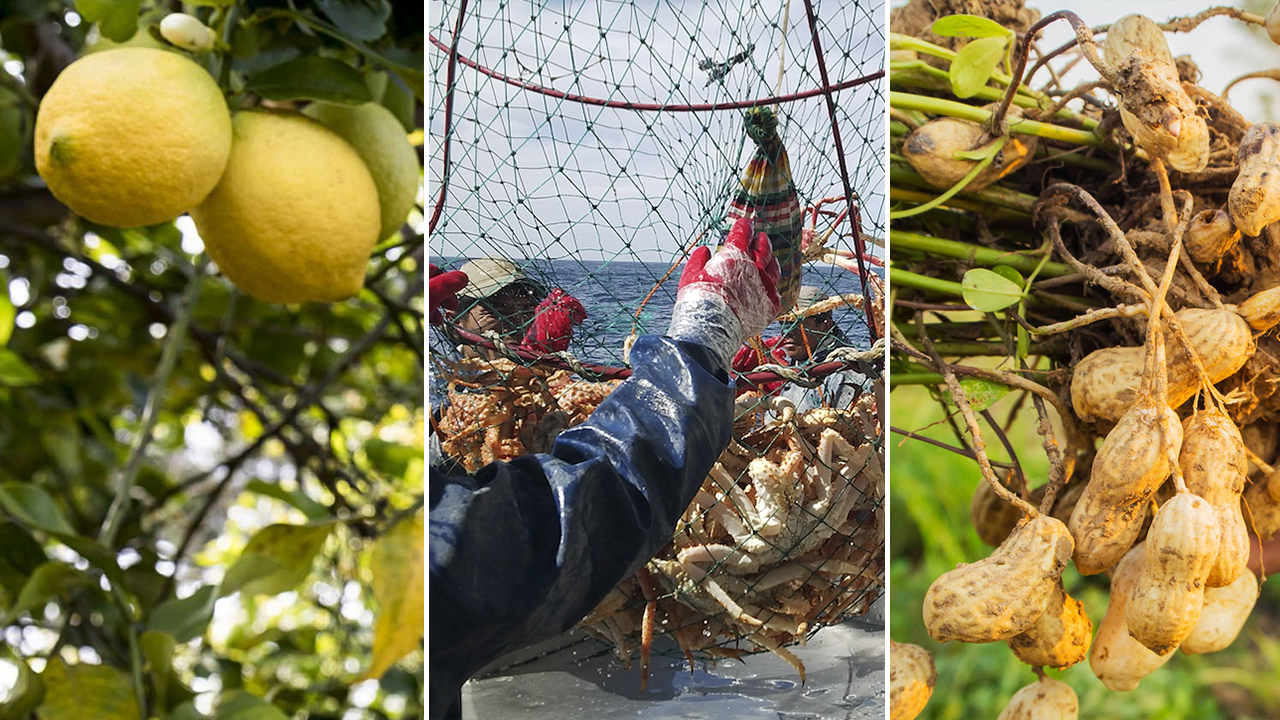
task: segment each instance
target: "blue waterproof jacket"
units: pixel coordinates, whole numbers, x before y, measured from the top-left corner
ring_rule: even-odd
[[[616,584],[636,571],[668,542],[677,522],[731,436],[733,392],[724,369],[705,347],[664,337],[643,336],[630,353],[634,374],[614,390],[585,423],[559,434],[550,453],[525,456],[484,466],[473,477],[429,469],[429,708],[432,718],[461,716],[461,684],[504,653],[565,633],[592,610]]]

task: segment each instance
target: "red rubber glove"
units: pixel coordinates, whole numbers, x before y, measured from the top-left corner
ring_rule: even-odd
[[[788,365],[789,361],[785,353],[781,348],[782,336],[777,336],[763,339],[763,345],[769,353],[761,360],[758,355],[756,349],[744,344],[739,350],[733,359],[731,366],[731,370],[740,375],[750,373],[762,364],[777,364]],[[760,383],[756,388],[746,383],[740,384],[736,390],[735,397],[752,390],[757,389],[764,395],[770,395],[777,391],[784,383],[780,381]]]
[[[682,274],[668,334],[672,338],[699,343],[711,349],[726,368],[745,338],[758,335],[780,312],[780,300],[777,289],[781,272],[765,233],[752,236],[752,222],[746,217],[735,222],[724,243],[713,258],[710,248],[703,246],[694,251]]]
[[[556,288],[537,306],[534,318],[521,346],[533,351],[547,353],[567,350],[571,340],[573,326],[580,324],[587,318],[587,312],[578,300],[560,288]]]
[[[429,290],[428,294],[429,312],[429,322],[433,325],[439,325],[443,323],[443,317],[439,309],[456,310],[458,306],[457,293],[467,286],[469,280],[466,274],[460,271],[441,272],[435,264],[429,264]]]

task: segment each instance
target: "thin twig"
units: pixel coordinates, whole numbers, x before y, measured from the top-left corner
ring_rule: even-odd
[[[964,418],[969,430],[975,456],[984,478],[998,496],[1017,507],[1025,516],[1034,517],[1038,515],[1038,511],[1026,501],[1016,495],[1001,484],[996,476],[987,456],[985,445],[977,419],[958,380],[948,364],[943,361],[934,348],[925,329],[921,313],[917,310],[915,317],[918,334],[936,369],[941,372],[954,401]]]

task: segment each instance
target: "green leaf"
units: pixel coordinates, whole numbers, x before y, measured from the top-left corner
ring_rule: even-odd
[[[83,720],[88,717],[97,720],[139,720],[140,711],[127,674],[110,666],[81,664],[69,665],[59,656],[53,656],[41,676],[45,689],[44,701],[38,708],[39,720]]]
[[[374,40],[382,36],[386,31],[386,24],[391,14],[391,5],[385,0],[317,0],[316,5],[330,20],[348,36],[357,40]]]
[[[3,550],[0,554],[0,584],[8,594],[8,598],[15,598],[25,585],[29,577],[47,558],[42,547],[24,528],[14,522],[4,521],[0,523],[0,546]]]
[[[8,613],[6,623],[11,622],[21,613],[30,611],[34,614],[52,600],[61,597],[74,590],[90,584],[90,579],[85,573],[60,561],[47,561],[32,573]]]
[[[972,41],[959,50],[950,66],[949,75],[954,94],[960,98],[968,98],[979,92],[987,83],[992,73],[1004,56],[1007,43],[1007,37],[984,37]]]
[[[30,527],[52,532],[73,535],[76,533],[52,497],[42,488],[31,483],[15,482],[0,483],[0,504],[11,516]]]
[[[39,380],[39,376],[24,360],[11,350],[0,348],[0,386],[20,386],[36,384]]]
[[[159,605],[152,611],[148,624],[150,630],[164,632],[172,636],[178,643],[184,643],[203,635],[212,617],[217,597],[213,586],[203,586],[187,598],[170,600]]]
[[[990,269],[997,274],[1008,279],[1013,282],[1021,286],[1025,285],[1025,279],[1017,269],[1007,265],[996,265]]]
[[[1016,34],[993,20],[984,17],[965,14],[958,14],[938,18],[931,27],[932,32],[938,35],[948,37],[971,37],[975,38],[1013,36]]]
[[[98,23],[101,34],[108,39],[118,42],[128,41],[136,31],[139,0],[76,0],[76,10],[86,21]]]
[[[288,720],[284,713],[260,698],[243,691],[237,691],[224,697],[213,720]]]
[[[420,512],[411,517],[401,520],[376,541],[371,552],[372,589],[379,607],[375,630],[370,668],[363,678],[378,678],[401,658],[419,648],[423,636],[425,599],[424,586],[424,517]]]
[[[371,95],[361,76],[355,69],[335,59],[308,55],[282,63],[252,76],[246,83],[246,89],[264,98],[274,100],[291,100],[310,99],[346,104],[359,104],[370,101]]]
[[[176,646],[175,639],[167,633],[151,630],[142,632],[139,639],[142,651],[150,666],[150,675],[155,693],[155,703],[162,708],[167,707],[167,694],[169,683],[172,673],[172,663],[174,650]]]
[[[320,523],[301,525],[277,524],[269,526],[258,532],[249,542],[241,555],[227,572],[219,592],[219,598],[238,591],[249,596],[263,594],[272,595],[292,590],[302,583],[310,572],[314,557],[332,530],[333,520]]]
[[[1009,279],[987,269],[981,268],[973,268],[966,272],[962,280],[962,292],[964,300],[971,308],[984,312],[994,312],[1017,302],[1023,295],[1022,287]]]
[[[959,380],[962,390],[972,409],[975,413],[987,409],[1007,394],[1011,390],[1009,386],[983,378],[967,377]],[[955,407],[954,399],[949,391],[944,388],[946,401],[949,406]]]
[[[308,496],[301,489],[287,490],[277,484],[255,479],[249,482],[245,488],[245,492],[251,492],[280,500],[299,510],[310,520],[319,520],[329,516],[328,509]]]
[[[382,95],[381,103],[395,115],[407,132],[415,130],[415,121],[416,99],[413,92],[400,75],[394,75],[387,83]]]

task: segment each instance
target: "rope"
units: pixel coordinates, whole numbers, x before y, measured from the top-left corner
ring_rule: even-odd
[[[683,112],[704,112],[735,109],[743,109],[774,104],[780,104],[824,95],[829,97],[833,93],[849,89],[881,79],[885,76],[885,71],[881,70],[868,75],[832,84],[825,80],[823,86],[800,92],[779,96],[774,96],[744,101],[692,104],[678,104],[650,103],[610,100],[566,93],[508,76],[486,67],[466,57],[458,55],[457,61],[487,76],[520,88],[559,99],[590,105],[640,111]],[[441,50],[448,51],[447,47],[432,34],[428,34],[430,42]]]

